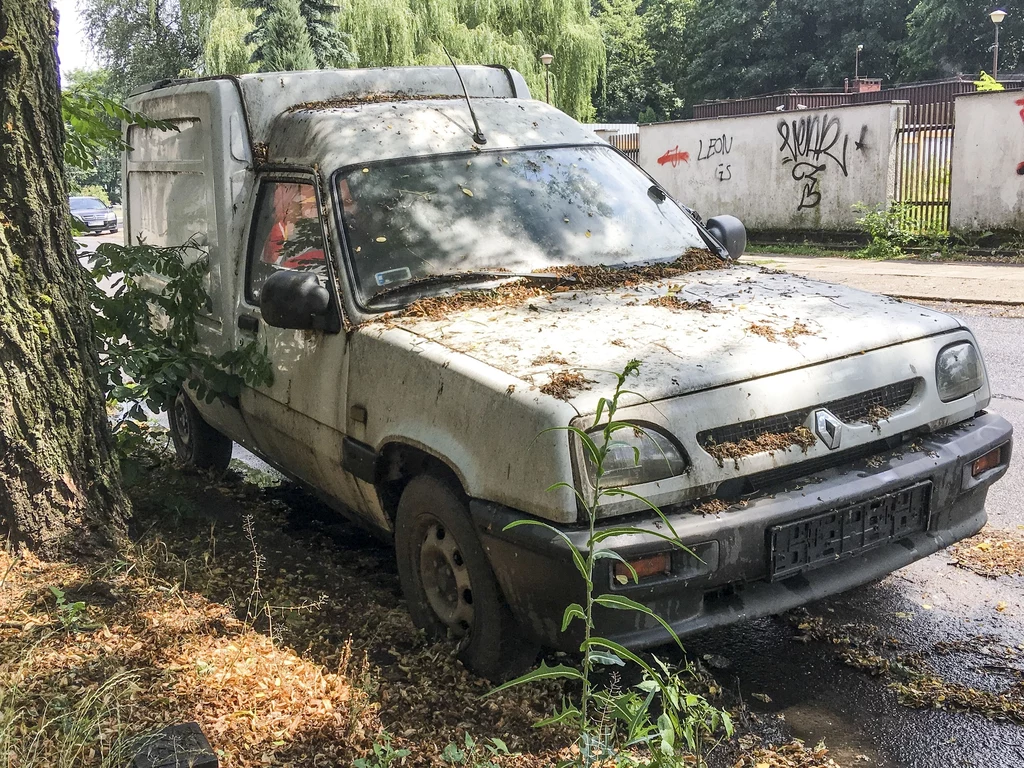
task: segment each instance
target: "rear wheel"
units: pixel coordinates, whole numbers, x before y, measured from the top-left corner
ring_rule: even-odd
[[[171,435],[176,454],[184,462],[199,468],[222,472],[228,467],[231,459],[233,444],[231,440],[220,433],[204,421],[192,401],[184,391],[180,390],[177,395],[171,402],[168,409],[168,418]]]
[[[399,575],[410,613],[416,625],[435,638],[454,637],[461,642],[460,658],[467,667],[484,677],[497,680],[519,673],[535,661],[538,647],[524,639],[503,597],[472,524],[464,496],[451,484],[431,475],[422,475],[413,479],[404,490],[398,506],[395,539]]]

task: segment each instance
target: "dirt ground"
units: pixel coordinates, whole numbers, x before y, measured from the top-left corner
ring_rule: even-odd
[[[463,669],[450,642],[432,643],[415,630],[403,606],[392,550],[338,517],[296,487],[240,465],[221,480],[178,467],[168,454],[154,449],[128,473],[135,512],[131,550],[108,562],[86,566],[40,562],[28,556],[0,553],[0,751],[24,766],[55,765],[54,755],[68,749],[67,718],[84,723],[78,765],[123,765],[149,734],[170,723],[198,721],[224,766],[346,766],[389,738],[391,748],[410,750],[393,765],[428,766],[452,764],[441,755],[448,744],[464,745],[467,733],[480,745],[499,737],[512,753],[492,760],[502,766],[550,766],[572,756],[573,735],[562,727],[534,728],[571,691],[554,682],[538,683],[485,697],[493,685]],[[728,707],[740,724],[735,738],[712,753],[712,766],[834,768],[825,747],[792,742],[772,716],[751,716],[737,697],[719,687],[715,705]],[[493,758],[481,750],[469,765],[489,765]],[[548,663],[574,661],[551,656]]]

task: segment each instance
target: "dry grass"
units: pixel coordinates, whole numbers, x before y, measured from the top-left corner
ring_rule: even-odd
[[[197,719],[212,742],[222,750],[222,766],[301,765],[326,758],[339,764],[361,754],[379,727],[366,691],[351,684],[366,674],[365,662],[354,662],[349,650],[336,670],[330,671],[273,642],[235,617],[225,606],[143,576],[128,568],[100,579],[79,566],[42,562],[28,556],[12,568],[0,597],[4,626],[0,638],[0,713],[0,742],[23,766],[124,765],[126,752],[166,724]],[[92,632],[64,625],[49,587],[56,585],[85,605]],[[10,555],[0,555],[0,569],[10,565]]]
[[[989,578],[1009,575],[1014,576],[1024,575],[1024,536],[1019,532],[985,528],[981,533],[955,544],[950,550],[955,565]]]

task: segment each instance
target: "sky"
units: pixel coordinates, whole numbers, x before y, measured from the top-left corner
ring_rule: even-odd
[[[95,59],[89,50],[78,10],[78,0],[52,0],[52,4],[59,13],[58,42],[58,55],[60,62],[60,70],[63,76],[72,70],[82,68],[93,68],[97,66]]]

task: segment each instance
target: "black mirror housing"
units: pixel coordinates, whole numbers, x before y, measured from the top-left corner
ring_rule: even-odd
[[[705,225],[707,229],[725,248],[732,260],[738,260],[745,250],[747,240],[745,227],[739,219],[730,215],[720,215],[707,220]]]
[[[321,285],[317,276],[310,272],[304,272],[281,270],[270,276],[260,290],[259,303],[264,322],[273,327],[302,330],[315,329],[325,329],[327,322],[326,314],[331,302],[330,292]]]

